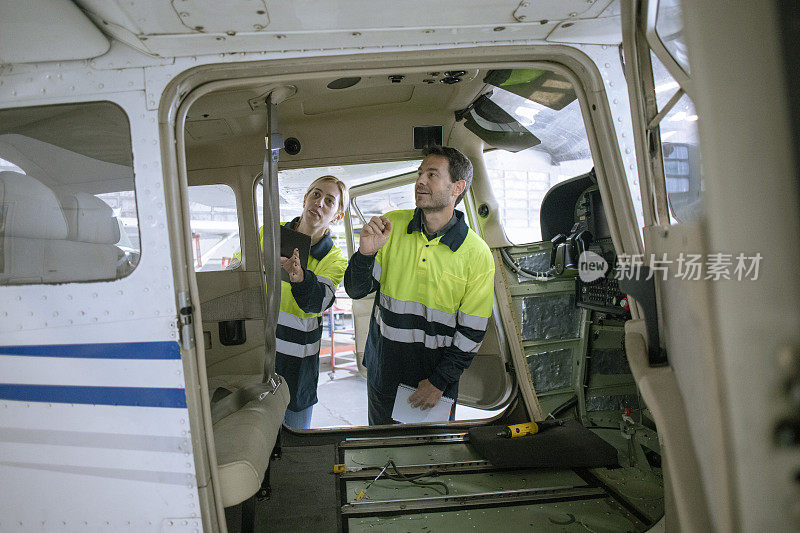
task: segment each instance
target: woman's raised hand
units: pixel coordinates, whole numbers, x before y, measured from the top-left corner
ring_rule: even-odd
[[[304,279],[304,273],[300,263],[298,248],[295,248],[291,257],[290,258],[280,257],[280,262],[281,266],[288,274],[290,282],[302,282]]]
[[[362,229],[360,235],[359,252],[364,255],[373,255],[388,241],[391,230],[391,222],[384,216],[373,216],[370,220]]]

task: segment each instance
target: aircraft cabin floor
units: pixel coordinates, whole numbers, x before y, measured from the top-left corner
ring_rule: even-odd
[[[496,468],[482,459],[464,438],[464,428],[441,428],[421,429],[412,436],[393,429],[363,433],[355,437],[344,432],[318,436],[302,436],[282,430],[280,456],[272,459],[270,466],[270,495],[255,504],[255,531],[391,531],[414,532],[470,530],[483,531],[502,525],[503,531],[646,531],[663,515],[663,497],[660,470],[629,466],[625,443],[609,432],[603,434],[617,449],[622,467],[611,469]],[[422,481],[442,482],[449,488],[448,496],[440,485],[416,485],[383,477],[367,488],[365,497],[357,502],[357,494],[371,482],[390,458],[410,477],[417,471],[438,470],[438,475],[424,477]],[[229,531],[241,532],[242,506],[225,509]],[[344,464],[347,472],[339,474],[333,472],[334,464]]]

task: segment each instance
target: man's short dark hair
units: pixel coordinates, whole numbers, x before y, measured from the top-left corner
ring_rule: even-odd
[[[469,159],[457,149],[451,147],[435,145],[431,145],[423,149],[422,153],[424,158],[430,155],[437,155],[447,158],[449,163],[449,172],[451,177],[451,181],[454,183],[460,180],[464,180],[466,184],[464,191],[456,198],[455,206],[460,202],[468,190],[471,184],[473,176],[473,168]]]

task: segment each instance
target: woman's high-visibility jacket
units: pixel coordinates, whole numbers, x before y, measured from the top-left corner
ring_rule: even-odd
[[[391,235],[386,243],[373,258],[356,252],[351,258],[345,276],[345,288],[351,298],[357,299],[377,290],[364,357],[370,386],[385,394],[395,394],[400,382],[415,388],[424,378],[450,398],[457,398],[459,380],[462,373],[470,364],[482,341],[492,310],[494,286],[494,261],[488,246],[465,222],[463,212],[455,211],[456,222],[444,235],[428,240],[422,230],[422,211],[418,209],[389,212],[385,216],[392,222]]]
[[[276,372],[284,378],[290,389],[291,399],[288,408],[293,411],[300,411],[317,403],[317,388],[319,369],[319,357],[322,328],[322,313],[334,303],[336,288],[343,279],[347,261],[340,249],[334,246],[330,236],[326,235],[311,247],[303,282],[295,283],[281,281],[281,294],[280,309],[276,331]],[[291,229],[296,229],[299,218],[284,224]],[[261,237],[263,243],[263,228],[260,228]]]

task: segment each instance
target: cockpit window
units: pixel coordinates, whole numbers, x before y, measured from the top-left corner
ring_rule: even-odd
[[[486,151],[484,158],[495,198],[499,203],[501,221],[508,240],[518,245],[541,241],[540,207],[547,190],[560,181],[586,173],[594,166],[579,103],[571,84],[567,79],[546,71],[518,70],[492,72],[506,72],[507,82],[498,82],[501,86],[492,88],[490,99],[541,142],[524,150],[513,150],[501,146]],[[502,79],[490,74],[486,80]],[[536,75],[539,71],[547,74]]]

